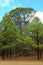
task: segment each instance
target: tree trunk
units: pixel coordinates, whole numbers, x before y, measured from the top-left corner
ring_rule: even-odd
[[[5,57],[5,50],[2,50],[2,58],[4,61]]]
[[[21,26],[21,22],[19,25],[20,25],[19,30],[20,28],[20,34],[22,34]]]
[[[12,54],[12,50],[10,48],[10,59],[13,57],[11,56]]]
[[[15,50],[16,56],[17,58],[18,56],[17,51],[17,47]]]
[[[37,51],[37,59],[40,60],[40,56],[38,48]]]
[[[40,60],[40,52],[39,47],[37,47],[37,59]],[[37,46],[40,46],[39,45],[39,39],[38,32],[36,33],[37,35]]]
[[[40,59],[42,59],[42,50],[40,50]]]

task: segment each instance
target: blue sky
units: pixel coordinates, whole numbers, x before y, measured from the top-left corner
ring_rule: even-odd
[[[39,11],[43,12],[43,0],[0,0],[0,21],[6,12],[7,13],[11,10],[18,7],[31,7],[38,11]]]

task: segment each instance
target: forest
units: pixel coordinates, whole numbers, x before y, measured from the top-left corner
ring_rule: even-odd
[[[33,56],[36,55],[38,60],[42,59],[43,57],[43,24],[39,18],[38,17],[34,17],[34,16],[36,12],[37,11],[32,8],[17,8],[10,11],[10,12],[5,14],[0,22],[0,57],[4,60],[6,56],[6,58],[10,57],[11,60],[13,54],[14,59],[16,57],[20,57],[18,56],[23,57],[24,55],[24,57],[32,55],[33,52]]]

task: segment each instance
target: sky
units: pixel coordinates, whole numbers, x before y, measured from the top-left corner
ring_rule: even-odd
[[[18,7],[29,7],[33,8],[38,11],[43,12],[43,0],[0,0],[0,21],[5,14],[6,13],[7,13],[13,9],[14,9]]]

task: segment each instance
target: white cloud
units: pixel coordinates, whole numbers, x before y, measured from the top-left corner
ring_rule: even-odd
[[[0,0],[0,7],[3,7],[1,8],[6,7],[11,7],[12,6],[11,3],[15,5],[13,5],[14,8],[19,7],[21,7],[21,3],[19,3],[19,0],[14,1],[16,0]]]
[[[0,3],[0,5],[3,7],[7,7],[5,6],[9,7],[10,5],[10,1],[12,0],[1,0]]]
[[[39,17],[43,24],[43,12],[36,12],[35,17]]]
[[[10,0],[5,0],[2,5],[3,7],[8,6],[10,6],[9,1]]]
[[[34,16],[33,18],[32,16],[32,19],[30,21],[31,23],[34,18],[35,17],[38,17],[43,24],[43,12],[41,12],[37,11]],[[28,21],[30,17],[28,17],[27,16],[26,21]]]

